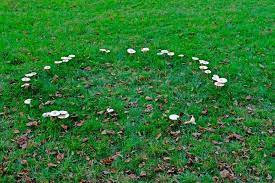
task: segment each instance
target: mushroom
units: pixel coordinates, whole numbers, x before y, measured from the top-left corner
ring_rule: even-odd
[[[55,111],[51,111],[50,114],[51,117],[56,117],[60,115],[60,111],[59,111],[53,110]]]
[[[178,120],[180,116],[176,114],[171,114],[170,116],[169,114],[169,119],[173,121],[174,121]]]
[[[212,78],[212,80],[217,81],[219,78],[219,76],[217,75],[213,75]]]
[[[200,59],[197,57],[192,57],[192,60],[196,61]]]
[[[60,64],[64,62],[62,61],[56,61],[53,63],[58,64]]]
[[[31,104],[31,99],[26,99],[24,102],[24,104],[29,105]]]
[[[130,48],[126,50],[128,51],[127,52],[130,54],[135,54],[136,52],[134,49]]]
[[[29,82],[31,79],[27,77],[23,77],[21,80],[24,82]]]
[[[184,57],[184,55],[183,54],[179,54],[178,57]]]
[[[211,70],[206,70],[204,71],[206,74],[210,74],[211,72]]]
[[[199,68],[202,70],[207,70],[209,68],[206,66],[200,66]]]
[[[209,62],[204,60],[199,60],[200,64],[207,65],[209,64]]]
[[[142,48],[141,51],[143,52],[147,52],[151,49],[147,48]]]
[[[44,70],[50,70],[52,68],[49,66],[44,66]]]
[[[168,52],[168,54],[166,55],[170,56],[174,56],[176,54],[173,52]]]
[[[227,79],[225,78],[219,78],[218,77],[217,82],[222,83],[223,83],[223,84],[227,82]]]
[[[223,87],[224,85],[224,83],[217,82],[213,83],[216,85],[214,86]]]

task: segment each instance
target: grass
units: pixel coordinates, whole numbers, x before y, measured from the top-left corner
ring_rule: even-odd
[[[165,1],[86,1],[82,0],[70,1],[41,1],[27,0],[17,1],[5,0],[0,2],[0,20],[1,26],[0,49],[0,113],[0,136],[1,182],[31,181],[42,182],[78,182],[82,181],[101,182],[111,181],[126,182],[217,182],[271,182],[274,176],[273,157],[274,140],[273,135],[274,118],[273,107],[273,76],[272,67],[274,63],[273,4],[271,0],[221,1],[214,0],[210,1],[175,0]],[[191,55],[210,61],[209,66],[213,73],[227,78],[229,82],[222,88],[216,88],[210,77],[198,70],[198,63],[191,61]],[[71,117],[65,120],[53,120],[42,118],[41,113],[57,109],[70,111]],[[167,115],[183,113],[182,120],[188,120],[192,114],[196,119],[197,125],[184,125],[169,121]],[[21,88],[21,78],[30,71],[36,71],[39,75],[31,81],[32,89],[26,90]],[[184,58],[165,59],[156,55],[159,49],[166,49],[185,54]],[[56,65],[52,62],[67,54],[75,54],[77,58],[66,64]],[[128,47],[136,48],[149,47],[151,51],[146,54],[138,53],[130,57],[126,52]],[[28,138],[26,148],[20,148],[17,141],[24,136]],[[109,107],[113,108],[118,116],[102,113]],[[99,48],[107,48],[111,50],[110,54],[99,54]],[[42,70],[45,64],[52,67],[50,74]],[[32,106],[27,106],[22,102],[28,98],[32,99]],[[25,124],[36,120],[39,125],[30,127]],[[152,105],[153,110],[145,113],[146,105]],[[104,129],[114,134],[107,135],[101,134]],[[48,101],[55,101],[50,105],[44,105]],[[146,96],[152,97],[151,101],[146,100]]]

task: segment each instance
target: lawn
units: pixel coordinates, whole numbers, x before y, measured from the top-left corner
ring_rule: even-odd
[[[0,138],[0,182],[209,182],[270,182],[274,181],[274,97],[273,89],[274,41],[274,2],[270,0],[227,0],[172,0],[168,1],[152,0],[137,1],[91,0],[42,0],[1,0],[0,5]],[[54,110],[67,110],[70,116],[65,119],[42,117],[42,114]],[[191,59],[195,57],[209,61],[208,67],[213,72],[209,75],[199,69],[200,63]],[[214,73],[229,80],[223,87],[215,87],[212,77]],[[38,74],[32,77],[28,88],[21,87],[23,75],[34,71]],[[77,56],[67,63],[55,64],[61,57],[72,54]],[[157,55],[162,48],[175,52],[174,56]],[[180,115],[178,120],[168,119],[171,114]],[[185,124],[193,115],[196,124]],[[136,54],[127,54],[128,47],[136,50]],[[150,51],[143,53],[139,50],[144,47],[149,47]],[[101,48],[109,49],[111,53],[100,53]],[[31,99],[30,105],[23,103],[27,99]],[[51,70],[43,70],[44,66],[50,66]],[[184,57],[177,56],[184,53]]]

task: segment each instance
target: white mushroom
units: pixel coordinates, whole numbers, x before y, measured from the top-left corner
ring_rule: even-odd
[[[108,109],[106,110],[109,114],[110,113],[114,112],[114,109],[110,108],[106,108]]]
[[[223,87],[224,85],[224,83],[217,82],[213,83],[216,85],[214,86]]]
[[[73,58],[71,57],[61,57],[61,60],[71,60]]]
[[[192,60],[196,61],[200,59],[197,57],[192,57]]]
[[[56,111],[51,111],[50,114],[51,117],[56,117],[60,115],[60,111],[58,111],[54,110]]]
[[[22,89],[23,87],[26,88],[27,88],[31,85],[28,83],[23,83],[25,84],[21,85]]]
[[[206,65],[210,63],[209,62],[204,60],[199,60],[200,64]]]
[[[73,58],[76,56],[74,55],[70,55],[67,57]]]
[[[64,62],[62,61],[56,61],[53,63],[58,64],[60,64]]]
[[[24,102],[24,104],[29,105],[31,104],[31,99],[26,99]]]
[[[206,74],[210,74],[211,72],[211,70],[206,70],[204,71]]]
[[[227,79],[225,78],[219,78],[218,77],[217,82],[222,83],[223,83],[223,84],[227,82]]]
[[[49,66],[44,66],[44,70],[50,70],[52,68]]]
[[[61,119],[65,119],[69,117],[69,114],[64,114],[66,115],[59,115],[58,118]]]
[[[170,114],[172,115],[169,115],[169,119],[173,121],[175,121],[179,119],[179,115],[174,114]]]
[[[141,51],[143,52],[147,52],[151,49],[147,48],[142,48]]]
[[[65,119],[69,117],[69,113],[66,111],[59,111],[60,112],[60,116],[59,114],[58,117],[60,119]]]
[[[201,70],[205,70],[209,68],[206,66],[201,66],[199,67]]]
[[[170,52],[167,50],[161,50],[161,53],[164,54],[168,54]]]
[[[24,75],[27,77],[32,77],[38,74],[36,72],[32,72]]]
[[[100,52],[106,52],[107,50],[102,48],[98,50],[100,50]]]
[[[219,78],[219,76],[217,75],[213,75],[212,78],[212,80],[217,81]]]
[[[46,118],[46,117],[50,117],[51,116],[50,112],[45,112],[47,113],[43,113],[42,116]]]
[[[156,54],[158,55],[163,55],[165,53],[160,53],[162,52],[158,53]]]
[[[184,55],[183,54],[179,54],[178,57],[184,57]]]
[[[134,49],[130,48],[126,50],[128,51],[127,52],[130,54],[135,54],[136,52]]]
[[[24,82],[29,82],[31,79],[27,77],[23,77],[21,80]]]
[[[70,61],[67,59],[65,59],[61,62],[66,63]]]
[[[176,54],[174,52],[170,52],[166,55],[170,56],[174,56]]]

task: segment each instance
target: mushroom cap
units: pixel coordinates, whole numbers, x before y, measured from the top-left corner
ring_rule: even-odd
[[[66,63],[70,61],[67,59],[65,59],[61,62]]]
[[[200,64],[206,65],[210,63],[209,62],[204,60],[199,60]]]
[[[69,113],[65,113],[67,114],[61,114],[58,116],[56,116],[60,119],[65,119],[69,117],[70,116]]]
[[[227,79],[225,78],[218,78],[217,82],[222,83],[223,83],[223,84],[227,82]]]
[[[200,59],[197,57],[192,57],[192,60],[196,61]]]
[[[201,66],[199,67],[201,70],[205,70],[209,68],[206,66]]]
[[[32,77],[38,74],[36,72],[32,72],[24,75],[27,77]]]
[[[167,50],[161,50],[160,54],[161,53],[164,54],[168,54],[170,52]]]
[[[224,83],[217,82],[213,83],[216,85],[214,86],[223,87],[224,85]]]
[[[174,52],[170,52],[166,55],[170,56],[174,56],[176,54]]]
[[[162,52],[158,53],[156,54],[158,55],[163,55],[165,53],[160,53]]]
[[[20,86],[22,87],[29,87],[30,85],[30,83],[24,83],[24,84]]]
[[[56,61],[53,63],[58,64],[60,64],[64,62],[62,61]]]
[[[217,81],[219,78],[219,76],[217,75],[213,75],[212,78],[212,80]]]
[[[23,77],[21,80],[24,82],[29,82],[31,79],[28,77]]]
[[[106,108],[108,109],[106,110],[109,114],[110,113],[114,112],[114,109],[110,108]]]
[[[184,57],[184,55],[183,54],[179,54],[178,57]]]
[[[128,50],[127,48],[127,52],[130,54],[133,54],[137,52],[133,49],[131,48],[129,48]]]
[[[171,114],[170,116],[169,114],[169,119],[173,121],[175,121],[179,119],[179,115],[175,114]]]
[[[74,55],[70,55],[67,57],[73,58],[76,56]]]
[[[211,72],[211,70],[206,70],[204,71],[206,74],[210,74]]]
[[[51,69],[51,66],[44,66],[44,70],[48,70]]]
[[[60,112],[60,115],[64,115],[68,114],[68,112],[63,110],[58,112]]]
[[[50,116],[55,117],[60,115],[60,111],[57,111],[55,110],[50,112]]]
[[[106,52],[107,50],[103,48],[99,49],[100,52]]]
[[[107,53],[108,53],[112,52],[109,50],[104,51]]]
[[[141,51],[143,52],[147,52],[151,49],[147,48],[142,48]]]
[[[27,99],[23,102],[28,105],[31,104],[31,99]]]
[[[45,112],[47,113],[43,113],[42,116],[45,117],[50,117],[50,115],[51,117],[50,112]]]
[[[71,57],[61,57],[61,60],[71,60],[73,58]]]

